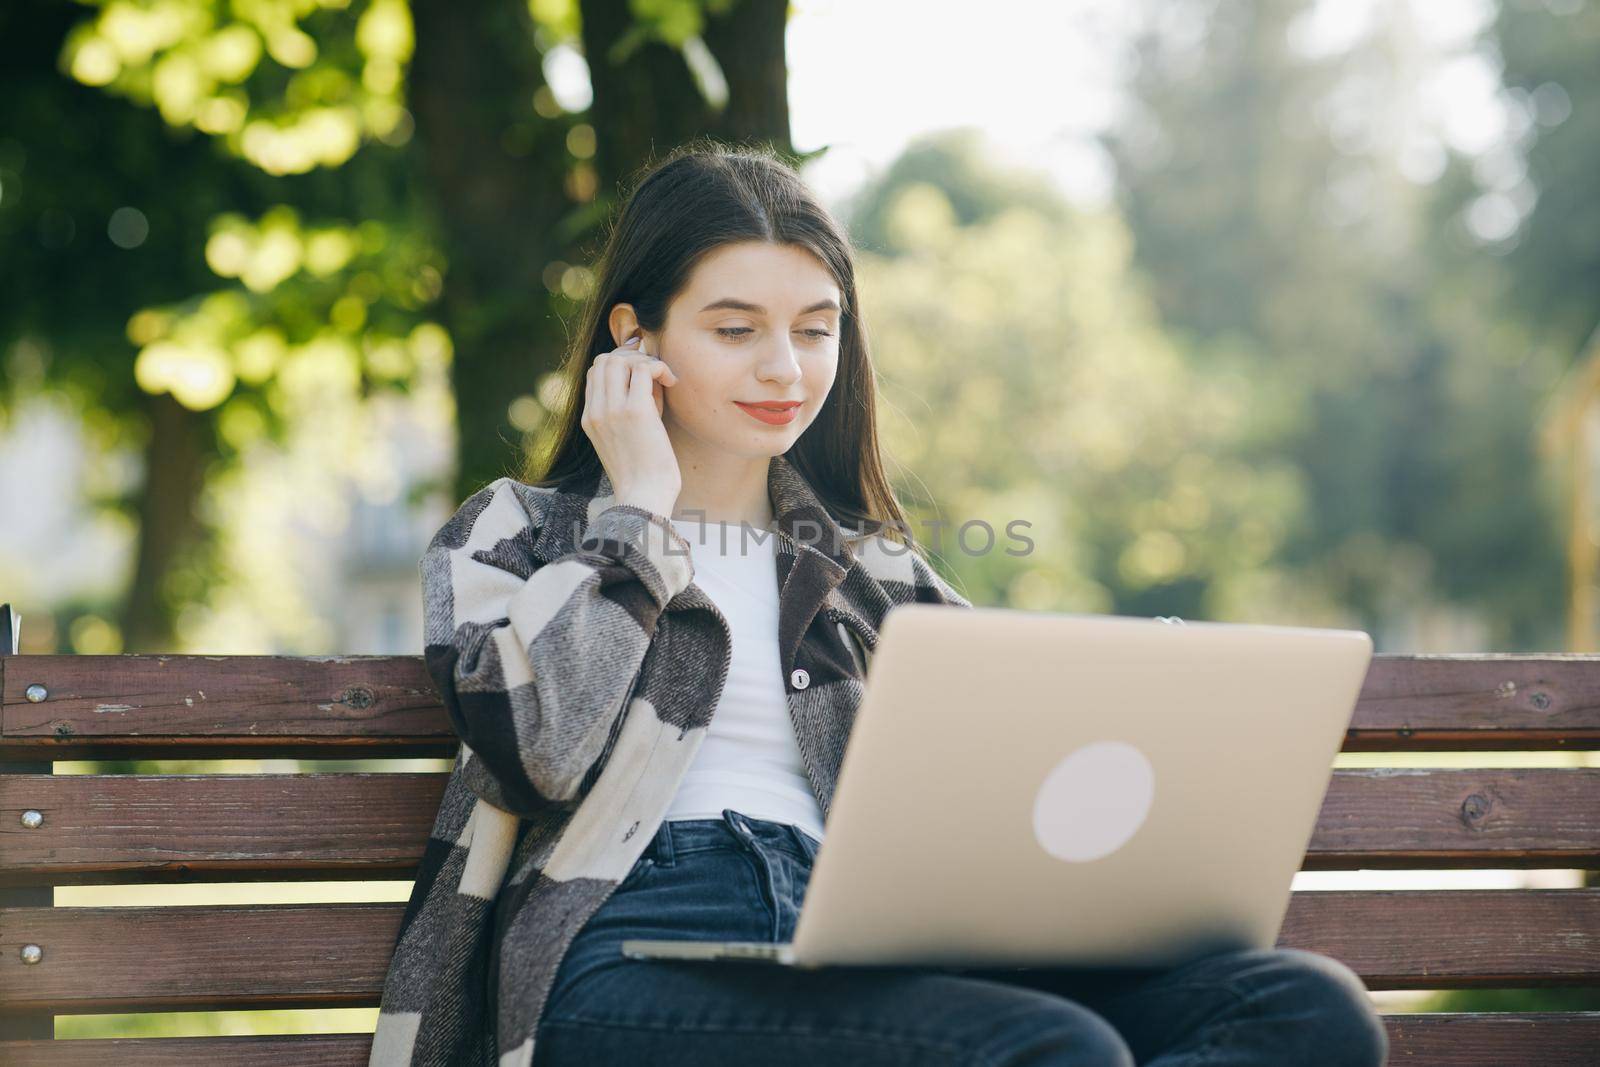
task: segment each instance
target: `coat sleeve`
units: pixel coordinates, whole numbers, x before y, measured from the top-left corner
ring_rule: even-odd
[[[501,478],[471,496],[433,538],[419,563],[424,607],[425,664],[462,745],[457,764],[472,791],[490,804],[522,816],[574,802],[621,715],[666,603],[691,582],[690,544],[674,531],[667,517],[633,505],[615,503],[593,518],[576,550],[544,564],[531,555],[544,521],[540,502],[510,478]]]

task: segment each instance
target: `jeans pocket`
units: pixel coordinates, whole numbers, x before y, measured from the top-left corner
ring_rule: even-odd
[[[615,892],[621,892],[631,889],[641,881],[648,872],[654,868],[655,862],[652,856],[647,852],[639,857],[635,863],[616,888]]]

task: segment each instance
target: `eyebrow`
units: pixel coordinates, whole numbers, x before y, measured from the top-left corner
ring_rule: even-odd
[[[701,312],[724,308],[751,312],[765,315],[767,309],[760,305],[729,297],[717,300],[704,306]],[[839,304],[831,299],[823,299],[799,310],[802,315],[817,311],[827,310],[840,311]]]

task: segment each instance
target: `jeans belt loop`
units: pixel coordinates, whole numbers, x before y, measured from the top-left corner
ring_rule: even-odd
[[[675,853],[671,820],[664,819],[650,848],[650,853],[657,864],[671,866]]]
[[[731,808],[724,808],[723,813],[724,821],[728,824],[742,845],[749,850],[754,850],[753,833],[750,829],[742,814]]]

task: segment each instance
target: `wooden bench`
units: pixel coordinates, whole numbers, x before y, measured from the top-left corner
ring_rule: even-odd
[[[336,758],[453,757],[458,745],[418,656],[22,656],[0,658],[1,888],[0,1064],[149,1064],[199,1059],[218,1064],[365,1064],[371,1035],[51,1040],[53,1014],[376,1006],[403,903],[151,907],[52,907],[51,885],[408,878],[420,858],[446,779],[441,773],[51,775],[51,760],[273,757]],[[1600,888],[1536,890],[1296,891],[1278,943],[1321,951],[1347,962],[1376,990],[1600,985]],[[1303,868],[1597,868],[1600,857],[1600,768],[1463,770],[1337,770]],[[1344,751],[1594,749],[1600,741],[1600,656],[1379,656],[1367,676]],[[1394,1064],[1590,1066],[1600,1050],[1600,1012],[1387,1014]]]

